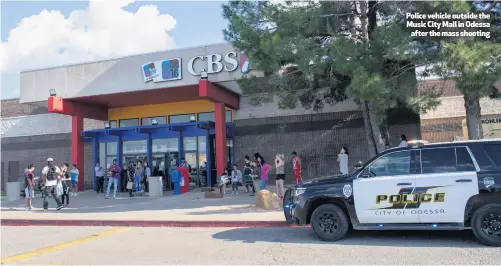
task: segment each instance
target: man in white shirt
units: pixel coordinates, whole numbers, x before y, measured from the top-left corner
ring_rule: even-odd
[[[47,158],[47,166],[44,167],[42,171],[42,186],[43,206],[44,210],[48,210],[49,205],[48,198],[50,193],[53,196],[58,206],[57,210],[64,208],[59,198],[56,194],[56,188],[61,175],[61,171],[59,167],[55,166],[52,158]]]
[[[100,167],[100,163],[98,162],[95,167],[95,174],[97,182],[97,190],[96,188],[97,193],[104,193],[104,169],[101,165]]]

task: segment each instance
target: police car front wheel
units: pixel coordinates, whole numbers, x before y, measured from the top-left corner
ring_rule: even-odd
[[[324,204],[315,209],[312,215],[310,222],[311,226],[313,230],[319,238],[325,241],[336,241],[346,236],[349,228],[348,219],[347,217],[341,208],[333,204]]]
[[[474,234],[477,239],[482,243],[489,246],[501,246],[501,204],[487,204],[477,209],[474,213],[471,222],[471,227]]]

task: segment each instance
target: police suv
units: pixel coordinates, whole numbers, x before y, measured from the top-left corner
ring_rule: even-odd
[[[471,228],[477,239],[483,244],[493,246],[501,246],[501,140],[489,140],[410,145],[409,147],[388,149],[371,159],[349,176],[335,176],[310,180],[288,189],[284,198],[284,213],[288,222],[303,225],[311,224],[312,229],[320,239],[327,241],[335,241],[345,237],[350,227],[356,230],[462,230]]]

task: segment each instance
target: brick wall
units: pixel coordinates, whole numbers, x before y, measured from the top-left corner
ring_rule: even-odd
[[[35,106],[36,105],[21,104],[19,103],[19,99],[15,99],[11,99],[3,100],[1,102],[1,117],[9,117],[29,115],[42,114],[47,114],[48,112],[47,107]]]
[[[35,164],[37,176],[46,164],[46,158],[53,157],[57,165],[61,165],[65,162],[71,164],[71,141],[70,134],[53,134],[51,135],[46,135],[10,138],[2,138],[1,149],[3,165],[8,165],[8,161],[18,161],[20,165],[19,177],[21,178],[24,170],[31,163]],[[93,178],[92,144],[87,143],[84,145],[85,153],[85,175],[84,179],[86,189],[91,189],[93,186]],[[4,175],[7,170],[3,170]]]
[[[456,86],[455,81],[451,80],[424,80],[426,81],[422,81],[418,82],[418,92],[421,93],[427,91],[433,91],[442,92],[442,97],[448,97],[461,96],[462,98],[462,93],[458,90]],[[501,92],[501,81],[497,83],[496,82],[495,87],[499,89]]]
[[[453,118],[447,118],[431,119],[421,120],[421,133],[423,139],[432,142],[438,142],[451,141],[454,137],[459,136],[463,136],[462,121],[465,117],[457,117]]]
[[[349,164],[350,168],[357,160],[366,161],[370,157],[367,150],[367,144],[362,116],[359,111],[348,112],[326,113],[319,114],[235,120],[235,152],[237,164],[241,165],[246,154],[252,158],[254,153],[259,152],[272,166],[276,153],[283,153],[286,157],[286,183],[292,183],[292,164],[290,153],[295,150],[301,158],[303,165],[303,178],[307,179],[340,173],[336,157],[343,146],[349,150]],[[400,134],[405,134],[411,138],[420,137],[419,124],[390,125],[390,134],[397,144]],[[275,172],[271,172],[272,177]]]

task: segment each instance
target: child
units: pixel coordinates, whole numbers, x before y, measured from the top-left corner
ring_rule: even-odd
[[[229,183],[229,181],[228,170],[225,170],[223,175],[221,176],[220,181],[220,188],[222,188],[221,191],[222,194],[227,194],[227,183]]]
[[[232,194],[234,194],[238,195],[238,186],[242,179],[242,174],[240,170],[238,170],[238,168],[236,164],[233,165],[233,170],[231,175],[232,189]]]
[[[77,196],[77,191],[78,179],[79,171],[76,164],[73,164],[70,172],[71,180],[72,191],[71,196]]]

